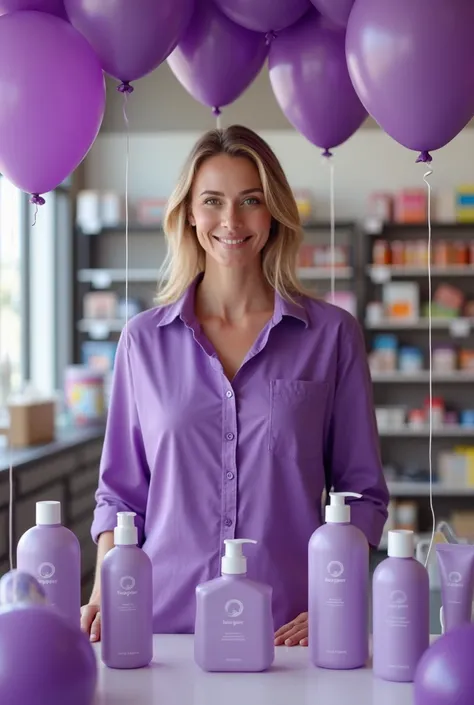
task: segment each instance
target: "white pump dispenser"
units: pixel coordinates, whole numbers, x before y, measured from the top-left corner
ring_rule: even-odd
[[[133,512],[117,512],[117,525],[114,529],[114,543],[116,546],[123,545],[138,545],[138,532],[134,522],[134,518],[137,514]]]
[[[256,544],[255,540],[242,538],[242,539],[224,539],[225,549],[225,554],[221,560],[221,574],[232,575],[246,574],[247,570],[247,560],[242,550],[243,544],[251,543]]]
[[[325,517],[326,523],[350,523],[351,515],[351,507],[345,504],[345,498],[347,497],[362,498],[362,495],[354,492],[329,492],[330,500],[330,505],[327,505],[325,509]]]

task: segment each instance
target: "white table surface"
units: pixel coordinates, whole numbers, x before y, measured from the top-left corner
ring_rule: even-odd
[[[193,661],[193,637],[185,635],[154,635],[154,659],[148,668],[129,670],[108,669],[100,660],[100,644],[94,645],[99,667],[98,686],[94,705],[331,705],[414,705],[413,684],[388,683],[375,678],[370,668],[359,669],[351,671],[334,671],[316,668],[309,663],[308,649],[303,647],[276,647],[275,663],[270,670],[264,673],[204,673]]]

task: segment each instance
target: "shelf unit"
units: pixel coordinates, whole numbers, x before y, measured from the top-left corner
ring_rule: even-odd
[[[427,267],[373,266],[372,261],[372,246],[375,239],[400,240],[421,239],[427,236],[427,225],[384,224],[373,220],[358,224],[350,221],[336,223],[336,243],[351,246],[351,260],[349,265],[336,270],[336,288],[355,292],[358,316],[365,333],[367,350],[371,349],[374,336],[385,332],[395,333],[407,344],[415,343],[427,350],[428,338],[428,318],[422,318],[409,322],[380,321],[368,323],[365,319],[366,306],[377,294],[384,283],[391,280],[416,280],[426,295]],[[114,319],[97,321],[84,318],[82,302],[84,294],[95,289],[115,290],[123,296],[125,277],[125,229],[123,225],[104,228],[93,234],[86,234],[76,228],[75,237],[76,266],[75,299],[76,326],[75,345],[76,362],[81,362],[81,345],[86,340],[116,340],[124,324],[124,320]],[[389,483],[392,498],[416,501],[420,509],[420,531],[429,529],[428,483],[418,480],[417,468],[426,472],[428,461],[428,430],[405,428],[380,431],[382,461],[388,469],[407,466],[411,473],[410,480],[403,477]],[[130,295],[142,298],[145,305],[151,305],[156,288],[159,269],[165,255],[165,244],[162,231],[155,226],[130,223],[129,230],[130,262],[129,273]],[[379,405],[395,404],[418,405],[428,396],[429,375],[427,369],[413,374],[398,372],[372,374],[375,403]],[[442,394],[452,404],[461,408],[474,407],[474,370],[470,372],[433,373],[434,395]],[[433,318],[433,343],[461,340],[474,349],[474,319],[449,320]],[[433,457],[435,466],[439,452],[461,445],[474,445],[474,428],[452,426],[433,429]],[[472,504],[474,488],[436,483],[433,490],[440,513],[449,512],[450,508]],[[444,268],[432,266],[433,288],[439,283],[451,281],[465,291],[473,290],[474,265],[457,265]],[[329,267],[306,267],[299,270],[299,277],[322,296],[329,291],[330,273]],[[474,224],[434,224],[432,228],[433,243],[441,236],[445,239],[474,239]],[[330,244],[330,224],[317,222],[304,225],[305,242]]]

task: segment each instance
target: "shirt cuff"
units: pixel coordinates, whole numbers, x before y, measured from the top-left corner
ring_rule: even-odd
[[[129,507],[123,504],[105,505],[96,506],[94,512],[94,516],[91,528],[91,538],[97,545],[100,534],[107,531],[113,531],[117,524],[117,512],[126,511],[131,511]],[[138,537],[138,545],[142,546],[143,542],[144,524],[143,517],[137,514],[134,518],[137,529]]]
[[[365,535],[370,546],[377,549],[380,543],[387,518],[387,513],[368,503],[364,503],[360,501],[351,503],[351,523],[358,527]]]

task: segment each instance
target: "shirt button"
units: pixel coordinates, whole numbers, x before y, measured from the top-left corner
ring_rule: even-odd
[[[225,525],[225,526],[229,527],[232,526],[232,519],[231,519],[228,517],[226,517],[224,521]]]
[[[226,438],[229,442],[230,441],[234,439],[234,434],[230,432],[226,434]]]
[[[234,479],[234,474],[230,471],[228,471],[226,475],[227,479],[230,480]]]
[[[230,399],[231,398],[233,397],[233,392],[230,390],[229,389],[226,393],[226,397]]]

